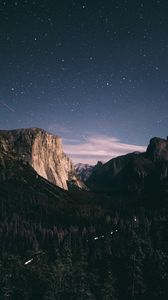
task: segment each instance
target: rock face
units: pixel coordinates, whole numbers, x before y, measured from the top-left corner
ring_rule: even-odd
[[[54,184],[64,189],[68,189],[68,181],[71,181],[80,187],[80,183],[77,179],[74,174],[74,168],[71,160],[67,157],[63,151],[62,144],[60,137],[52,135],[41,129],[35,128],[28,129],[19,129],[7,131],[0,131],[0,151],[9,155],[13,155],[23,161],[31,165],[38,174]]]
[[[99,165],[99,167],[94,169],[91,175],[86,182],[89,188],[97,190],[109,190],[112,188],[121,188],[124,184],[125,186],[126,178],[126,174],[128,170],[129,166],[129,163],[132,158],[138,154],[135,153],[131,153],[129,154],[117,157],[112,159],[106,163],[101,165]]]
[[[79,164],[75,164],[75,171],[77,175],[80,179],[81,180],[85,182],[90,176],[91,175],[94,168],[94,166],[88,164],[78,163]]]
[[[75,171],[78,177],[81,181],[85,182],[89,179],[93,172],[97,171],[98,169],[102,167],[103,163],[100,161],[98,161],[96,165],[92,166],[94,165],[85,164],[81,163],[75,164]]]
[[[156,137],[155,137],[151,139],[146,153],[148,158],[155,162],[168,161],[168,139],[164,139]]]
[[[140,193],[145,190],[149,190],[156,191],[157,189],[164,190],[168,190],[168,140],[156,137],[155,137],[150,140],[150,142],[145,153],[137,153],[139,152],[132,153],[112,159],[103,165],[97,170],[93,171],[92,175],[88,179],[86,183],[88,187],[94,190],[104,191],[117,189],[122,190],[136,191],[136,192]]]

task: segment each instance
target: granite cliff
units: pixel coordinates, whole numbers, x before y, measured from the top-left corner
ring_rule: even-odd
[[[0,131],[0,153],[3,153],[8,156],[12,156],[24,162],[29,164],[38,174],[52,183],[64,189],[68,189],[68,184],[72,183],[78,186],[78,187],[82,187],[82,183],[76,178],[74,169],[73,165],[71,161],[66,155],[63,151],[62,144],[60,137],[54,135],[46,132],[47,131],[37,128],[31,128],[29,129],[3,130]]]
[[[164,190],[168,194],[168,140],[163,138],[154,137],[150,141],[148,146],[146,152],[142,153],[135,152],[114,158],[109,161],[93,172],[86,182],[87,186],[92,189],[101,191],[118,190],[122,190],[133,191],[139,193],[146,191],[158,191]]]
[[[168,161],[168,136],[167,139],[159,138],[160,137],[155,137],[151,139],[149,145],[148,145],[146,153],[147,153],[147,157],[153,161]]]
[[[94,172],[98,170],[100,166],[101,168],[103,164],[101,161],[98,161],[96,165],[92,166],[94,165],[92,165],[81,163],[75,164],[75,170],[78,177],[82,182],[86,182],[92,174]]]
[[[94,166],[87,164],[81,163],[77,163],[79,164],[75,164],[75,171],[77,175],[81,180],[85,182],[90,176],[92,174],[94,167]]]

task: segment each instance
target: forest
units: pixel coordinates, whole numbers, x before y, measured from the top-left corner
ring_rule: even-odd
[[[155,205],[157,198],[153,203],[145,199],[146,205],[133,195],[129,196],[94,194],[89,192],[73,191],[67,195],[59,191],[59,200],[55,200],[51,197],[38,193],[38,197],[33,190],[28,190],[24,182],[19,181],[18,186],[16,181],[9,180],[0,184],[0,195],[1,199],[0,216],[0,299],[61,300],[71,299],[76,300],[126,300],[167,299],[168,295],[168,209],[166,201],[158,201],[159,205]],[[37,186],[34,190],[38,191]]]

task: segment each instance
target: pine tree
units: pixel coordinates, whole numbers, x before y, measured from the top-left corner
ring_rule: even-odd
[[[146,296],[148,299],[151,298],[155,300],[160,299],[167,299],[168,295],[168,255],[162,251],[160,250],[153,250],[150,256],[146,259],[145,272],[145,276],[147,284],[147,287]]]
[[[113,275],[111,270],[109,269],[111,268],[107,268],[107,272],[106,270],[105,275],[103,285],[101,292],[101,299],[104,300],[118,300],[116,289],[116,280]]]
[[[94,300],[94,297],[90,289],[89,282],[89,278],[88,273],[89,275],[88,269],[88,265],[86,253],[85,254],[82,250],[80,260],[76,262],[76,263],[73,270],[74,271],[73,276],[74,295],[73,300]]]
[[[126,261],[126,279],[127,277],[126,283],[126,287],[128,298],[132,300],[136,300],[143,299],[144,294],[146,288],[144,280],[144,254],[141,245],[141,240],[137,235],[133,234],[133,239],[130,246],[131,253],[129,257]]]

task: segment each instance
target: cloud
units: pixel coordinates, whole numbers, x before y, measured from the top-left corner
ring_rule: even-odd
[[[70,140],[68,141],[67,139],[63,141],[64,143],[64,150],[67,155],[70,156],[74,163],[78,163],[79,162],[93,164],[93,165],[97,163],[97,161],[103,161],[105,162],[111,159],[111,158],[126,154],[132,152],[136,151],[143,152],[146,150],[146,147],[142,146],[135,145],[122,143],[120,140],[114,137],[101,136],[97,135],[99,136],[93,136],[86,138],[84,142],[82,143],[75,144]]]

